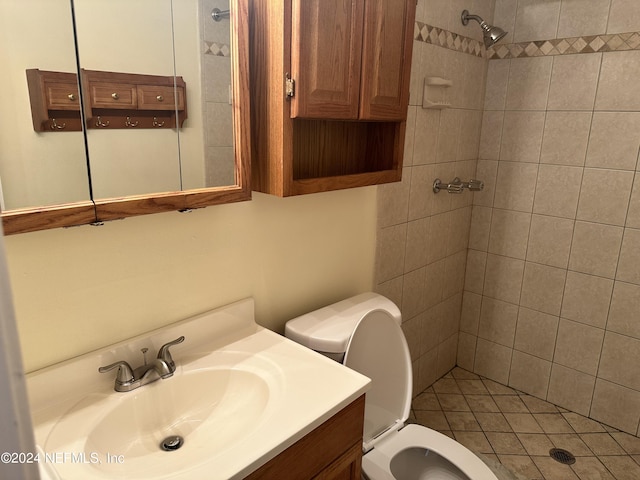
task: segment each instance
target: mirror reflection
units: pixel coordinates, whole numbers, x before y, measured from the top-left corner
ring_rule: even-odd
[[[13,118],[4,117],[0,131],[0,179],[2,186],[3,210],[176,191],[236,184],[231,99],[230,23],[228,17],[216,23],[211,16],[212,9],[228,11],[230,5],[224,0],[73,0],[0,0],[0,34],[11,49],[3,49],[0,55],[7,72],[0,81],[0,106],[3,112],[15,112]],[[74,132],[59,118],[49,118],[46,129],[35,131],[25,71],[31,69],[53,72],[75,73],[80,66],[85,128]],[[78,61],[76,65],[71,5],[75,12]]]
[[[94,199],[181,190],[178,129],[172,128],[141,128],[137,113],[140,102],[138,85],[134,79],[137,74],[171,79],[175,76],[171,0],[74,0],[79,62],[83,70],[107,73],[111,72],[131,76],[130,82],[105,75],[95,79],[83,74],[83,95],[89,162]],[[173,89],[169,87],[163,103],[169,108],[175,110]]]
[[[27,80],[26,70],[35,68],[59,72],[76,73],[76,60],[71,12],[68,0],[1,0],[0,5],[0,40],[4,46],[0,51],[0,62],[3,66],[3,73],[0,77],[0,111],[4,113],[0,118],[0,207],[3,211],[31,207],[86,201],[90,200],[87,168],[83,132],[61,129],[54,133],[39,133],[34,130]]]
[[[200,60],[202,88],[202,106],[204,123],[207,127],[204,131],[205,156],[204,169],[204,184],[198,183],[195,178],[185,178],[186,188],[215,187],[238,183],[234,175],[234,144],[232,119],[231,58],[231,38],[228,0],[199,0],[199,10]],[[176,35],[179,39],[185,37],[183,29],[189,29],[190,21],[176,22]],[[178,65],[182,61],[178,58]]]

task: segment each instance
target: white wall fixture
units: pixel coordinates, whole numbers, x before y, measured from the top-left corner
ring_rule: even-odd
[[[448,98],[448,90],[453,84],[452,80],[447,79],[440,77],[425,77],[424,86],[422,107],[426,109],[443,109],[450,108],[451,104]]]

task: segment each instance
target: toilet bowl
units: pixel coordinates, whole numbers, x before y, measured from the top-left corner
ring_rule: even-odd
[[[384,296],[369,291],[288,321],[285,327],[285,336],[342,363],[370,378],[373,383],[365,398],[365,411],[362,470],[365,478],[375,480],[498,480],[490,468],[467,448],[443,434],[419,425],[405,425],[410,412],[412,391],[412,367],[408,348],[401,326],[401,314],[397,306]]]

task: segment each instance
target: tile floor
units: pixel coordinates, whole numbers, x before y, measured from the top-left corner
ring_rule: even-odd
[[[412,407],[412,421],[434,429],[452,437],[473,451],[502,464],[510,470],[518,480],[640,480],[640,439],[572,412],[456,367],[414,399]],[[551,448],[562,448],[570,451],[577,459],[573,465],[564,465],[551,458],[548,453]]]

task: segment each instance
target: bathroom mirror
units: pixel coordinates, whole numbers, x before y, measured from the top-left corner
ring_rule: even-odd
[[[0,0],[0,29],[7,45],[12,38],[28,38],[29,42],[15,42],[21,51],[1,53],[11,61],[11,80],[6,97],[16,99],[9,111],[19,112],[18,134],[0,136],[0,180],[4,187],[3,221],[6,234],[94,222],[163,211],[186,209],[249,199],[249,115],[248,96],[237,92],[248,92],[248,25],[246,0],[31,0]],[[80,72],[85,127],[80,131],[48,131],[37,133],[31,124],[25,70],[31,68],[61,72]],[[153,95],[164,102],[162,108],[181,121],[179,126],[168,124],[152,111],[118,110],[129,129],[98,116],[103,110],[92,110],[96,87],[86,78],[87,72],[171,79],[173,86],[184,83],[183,98],[171,91],[169,95]],[[14,190],[42,194],[21,202],[14,201]],[[214,8],[229,13],[216,23],[210,14]],[[69,175],[60,165],[72,164],[76,166],[75,175]],[[51,171],[44,171],[41,157],[53,164]],[[59,54],[57,44],[68,46],[66,55]],[[144,127],[146,119],[162,128]],[[65,196],[53,196],[48,190],[64,192]],[[0,94],[0,106],[6,105],[6,98]],[[75,38],[71,12],[72,6],[75,18]],[[144,95],[138,86],[138,103]],[[53,42],[52,29],[60,38]],[[54,62],[52,56],[67,59]],[[76,182],[74,189],[69,184],[73,178]]]
[[[61,72],[76,72],[76,59],[72,19],[69,0],[0,0],[0,40],[4,46],[0,51],[0,62],[3,66],[3,72],[0,78],[0,110],[3,114],[0,119],[0,206],[3,211],[50,205],[91,202],[83,133],[79,131],[67,131],[56,134],[39,134],[34,131],[25,70],[32,67]]]
[[[182,132],[197,123],[201,134],[203,122],[196,122],[200,109],[190,115],[181,128],[142,128],[136,107],[139,100],[136,85],[127,83],[117,84],[109,78],[94,85],[83,76],[82,81],[87,147],[93,198],[97,200],[102,199],[182,190],[179,143]],[[176,75],[186,76],[186,84],[189,88],[186,100],[191,104],[192,94],[197,97],[200,86],[199,72],[196,65],[193,71],[176,73],[177,59],[188,55],[198,61],[198,43],[190,42],[192,51],[177,51],[174,46],[174,6],[177,10],[197,6],[198,1],[146,0],[73,0],[79,65],[82,70],[137,75],[151,75],[169,79]],[[94,113],[88,104],[93,103],[95,94],[100,105],[107,105],[110,100],[115,110]],[[163,100],[166,108],[175,109],[175,96],[168,88]],[[119,113],[128,106],[124,120],[130,126],[117,125]],[[192,32],[198,32],[197,15],[191,15]]]

